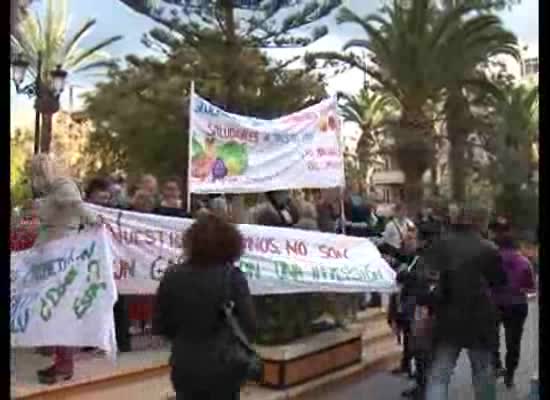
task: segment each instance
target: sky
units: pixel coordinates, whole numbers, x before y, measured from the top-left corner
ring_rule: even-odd
[[[114,35],[123,35],[123,39],[110,47],[109,52],[112,56],[123,59],[128,54],[146,55],[152,53],[140,41],[143,34],[155,27],[154,23],[146,17],[134,12],[117,0],[70,0],[70,25],[74,30],[88,18],[94,18],[98,20],[94,30],[84,42],[90,44]],[[521,4],[500,13],[505,25],[515,33],[521,42],[538,48],[539,22],[539,0],[521,0]],[[347,25],[335,25],[333,17],[328,17],[325,23],[329,28],[329,34],[309,47],[308,51],[339,51],[347,40],[362,33],[354,27]],[[17,95],[12,85],[10,106],[12,127],[25,126],[32,126],[34,115],[31,101],[22,95]],[[328,90],[331,94],[339,91],[354,93],[361,88],[364,76],[360,71],[349,71],[328,80]],[[79,76],[69,76],[66,89],[62,95],[61,102],[63,109],[69,109],[69,86],[73,86],[75,110],[80,107],[79,94],[93,89],[96,79]],[[360,15],[365,15],[376,11],[384,0],[344,0],[344,4]],[[271,51],[270,56],[283,59],[291,56],[304,54],[305,49],[291,51],[285,50]],[[46,2],[43,0],[36,3],[33,10],[41,10]]]

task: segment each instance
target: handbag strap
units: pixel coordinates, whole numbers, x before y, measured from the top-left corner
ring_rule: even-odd
[[[399,235],[401,243],[401,246],[403,246],[404,242],[404,236],[401,230],[401,228],[399,224],[397,223],[396,219],[393,219],[392,221]]]
[[[232,299],[231,286],[231,276],[233,265],[226,265],[224,272],[224,298],[222,306],[225,321],[235,336],[241,343],[245,347],[249,350],[255,353],[255,350],[250,343],[237,318],[234,313],[235,304]]]

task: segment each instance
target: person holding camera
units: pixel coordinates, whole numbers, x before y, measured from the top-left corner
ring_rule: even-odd
[[[481,233],[487,229],[487,214],[485,210],[474,207],[464,207],[458,214],[454,229],[432,244],[424,255],[423,260],[437,278],[431,289],[435,320],[433,332],[433,351],[427,379],[425,400],[448,400],[448,388],[452,374],[461,351],[466,348],[472,367],[472,378],[476,400],[496,400],[496,379],[493,367],[493,350],[498,337],[497,332],[498,312],[491,298],[491,288],[506,285],[507,279],[502,267],[501,257],[496,246],[483,238]]]
[[[405,206],[399,204],[395,206],[395,216],[387,225],[383,235],[384,241],[379,247],[381,252],[390,259],[390,263],[396,269],[407,268],[414,258],[417,248],[417,231],[415,226],[406,216],[407,210]],[[388,322],[398,339],[403,345],[403,353],[400,366],[391,372],[395,374],[406,374],[412,378],[412,372],[411,368],[412,356],[410,346],[410,329],[414,311],[414,297],[411,292],[411,288],[406,281],[402,281],[400,291],[390,297],[390,302],[388,312]]]

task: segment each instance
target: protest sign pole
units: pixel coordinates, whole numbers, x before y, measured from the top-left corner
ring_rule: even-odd
[[[189,104],[189,113],[188,136],[188,144],[187,175],[187,179],[186,202],[187,212],[191,214],[191,185],[192,151],[192,126],[193,104],[193,100],[195,91],[194,82],[195,81],[191,81],[190,87]]]
[[[346,235],[346,222],[345,209],[344,198],[345,188],[341,186],[340,191],[340,206],[341,212],[340,210],[340,215],[342,226],[342,234]]]

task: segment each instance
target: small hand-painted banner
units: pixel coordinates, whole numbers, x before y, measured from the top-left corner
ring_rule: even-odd
[[[60,346],[77,347],[97,347],[114,356],[116,352],[116,343],[114,327],[113,308],[117,298],[116,286],[113,274],[113,260],[110,236],[104,227],[77,234],[24,251],[12,254],[11,265],[11,272],[14,288],[11,299],[10,330],[12,337],[12,344],[16,347]]]
[[[330,98],[300,111],[272,120],[260,119],[228,113],[197,95],[192,93],[190,115],[191,150],[190,155],[190,190],[194,193],[250,193],[303,188],[328,188],[343,187],[345,182],[343,148],[341,141],[341,125],[337,110],[336,98]]]

